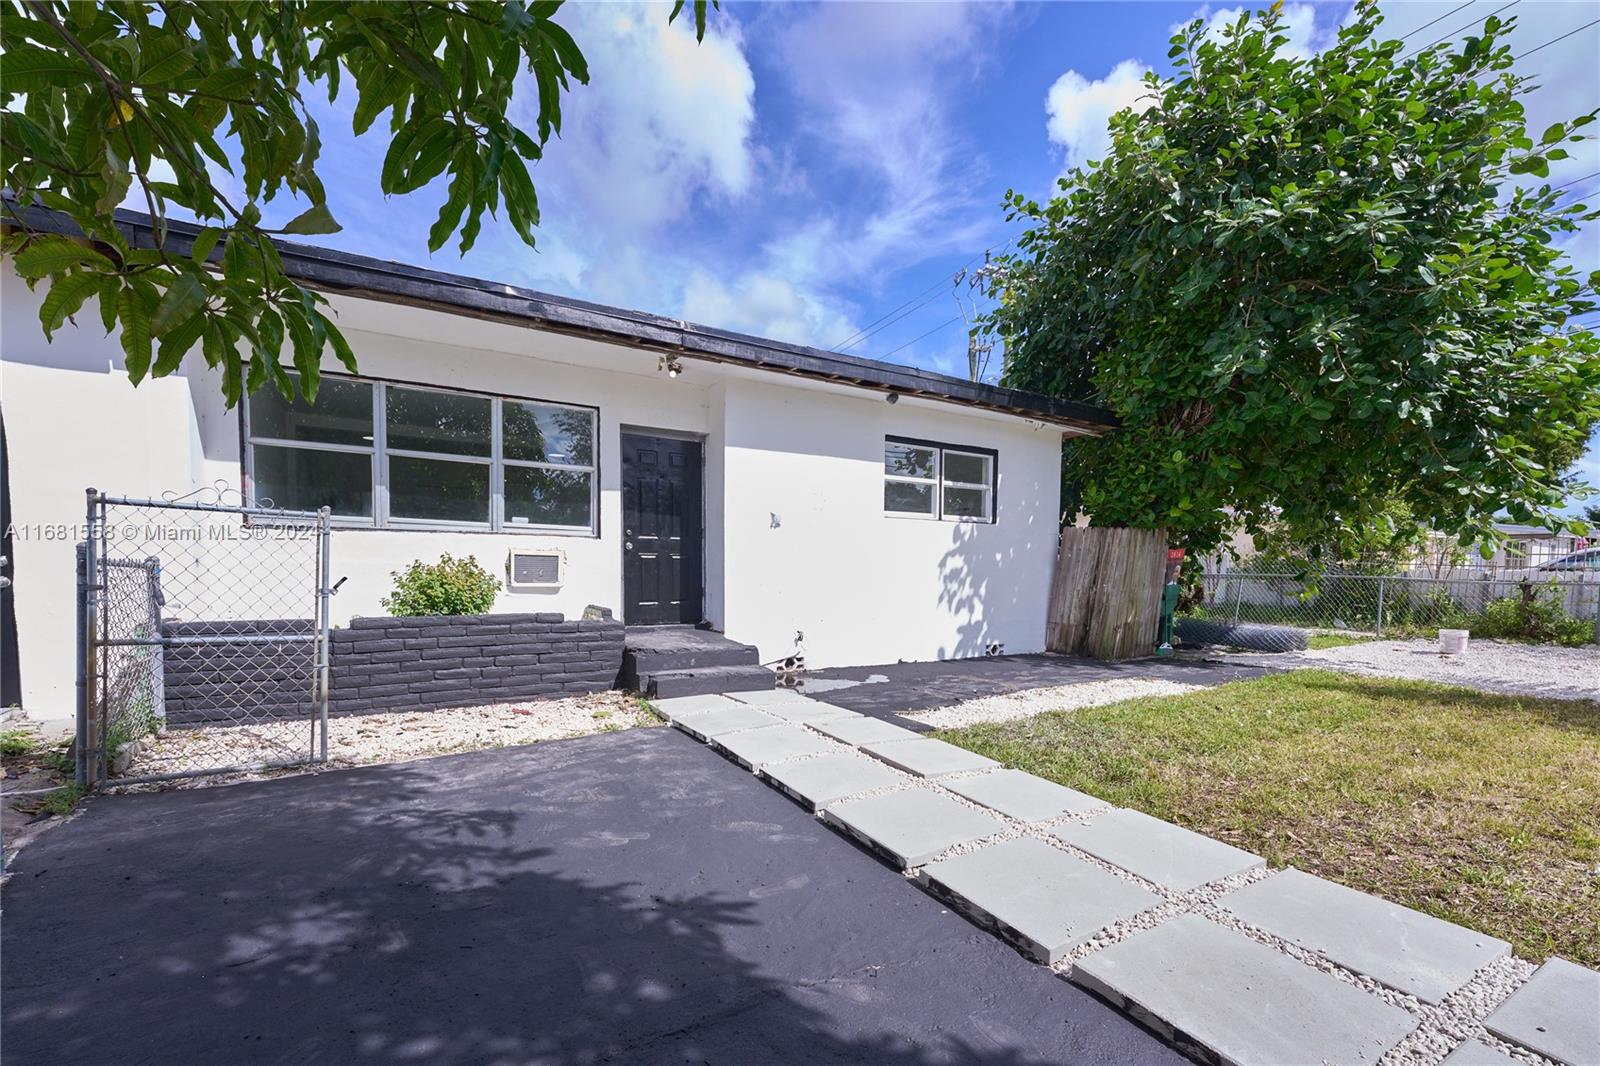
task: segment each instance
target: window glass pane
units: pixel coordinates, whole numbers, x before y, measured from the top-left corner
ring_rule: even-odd
[[[268,384],[249,398],[251,436],[289,440],[369,446],[373,443],[373,390],[371,384],[345,381],[325,376],[321,380],[315,404],[308,404],[298,393],[298,378],[296,378],[296,397],[293,404],[285,402],[275,388]]]
[[[326,504],[335,515],[368,517],[372,516],[372,497],[371,456],[366,454],[254,445],[254,484],[257,503],[298,511],[315,511]]]
[[[391,449],[427,451],[488,457],[491,452],[491,401],[487,398],[390,386],[387,390],[386,411],[387,446]]]
[[[990,484],[990,457],[986,456],[955,452],[946,452],[944,456],[944,477],[947,482],[954,482],[985,485]]]
[[[491,466],[486,464],[392,456],[388,459],[390,514],[395,518],[484,523],[489,520]]]
[[[885,481],[884,505],[886,511],[925,514],[934,514],[934,494],[932,485],[894,481]]]
[[[507,400],[503,404],[503,453],[506,458],[565,465],[593,466],[594,411]]]
[[[987,491],[983,489],[945,487],[943,496],[944,504],[944,514],[950,517],[975,518],[988,519]]]
[[[899,476],[923,478],[934,478],[936,469],[935,460],[935,449],[927,448],[887,441],[885,445],[885,456],[884,465],[885,473]]]
[[[517,525],[567,526],[591,528],[591,508],[590,473],[507,466],[504,471],[505,519],[508,528]]]

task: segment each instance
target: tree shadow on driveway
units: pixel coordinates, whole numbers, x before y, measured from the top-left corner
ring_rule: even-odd
[[[4,1039],[7,1063],[77,1062],[378,1063],[829,1062],[1002,1064],[1182,1060],[1102,1004],[1014,954],[870,860],[753,778],[671,730],[643,730],[517,749],[203,790],[93,799],[83,817],[25,850],[5,891]]]

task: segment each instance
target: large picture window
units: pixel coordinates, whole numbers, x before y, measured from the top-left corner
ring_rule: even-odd
[[[891,515],[954,521],[994,522],[995,515],[996,452],[990,450],[893,437],[885,439],[884,464],[884,510]]]
[[[374,381],[324,376],[314,406],[297,395],[291,404],[269,386],[249,398],[245,411],[246,467],[252,501],[295,511],[314,511],[326,504],[340,524],[396,528],[450,528],[593,533],[597,511],[595,444],[597,412],[592,408]]]

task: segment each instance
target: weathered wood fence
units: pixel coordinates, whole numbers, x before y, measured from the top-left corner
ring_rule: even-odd
[[[1049,650],[1111,660],[1154,654],[1161,594],[1166,562],[1167,539],[1164,531],[1098,527],[1069,527],[1062,530],[1051,593],[1046,639]]]

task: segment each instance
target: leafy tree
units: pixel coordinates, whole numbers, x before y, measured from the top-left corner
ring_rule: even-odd
[[[561,0],[415,0],[405,3],[348,3],[325,0],[115,0],[94,4],[64,0],[0,0],[0,147],[4,156],[4,188],[18,205],[41,204],[71,217],[88,241],[31,232],[12,203],[5,204],[6,250],[29,285],[49,280],[40,318],[48,336],[94,296],[107,332],[119,325],[127,370],[132,382],[172,373],[197,345],[222,378],[227,404],[271,382],[288,398],[293,387],[278,358],[288,344],[307,399],[315,399],[322,354],[329,349],[352,371],[355,359],[318,295],[287,278],[270,235],[338,232],[318,170],[322,139],[304,94],[313,87],[354,93],[353,131],[360,136],[387,113],[390,141],[378,192],[411,193],[444,174],[449,179],[446,199],[428,235],[432,251],[458,233],[464,254],[480,233],[484,212],[504,216],[531,247],[540,212],[529,168],[561,125],[561,97],[573,81],[588,82],[586,62],[575,40],[555,20]],[[157,222],[154,248],[133,248],[113,224],[113,210],[134,190]],[[181,208],[205,224],[188,255],[168,245],[165,221],[170,208]],[[534,127],[526,130],[510,117],[514,90],[524,70],[538,93]],[[283,192],[304,202],[305,208],[278,230],[264,228],[261,207]],[[706,0],[693,4],[698,38],[705,34]]]
[[[1060,196],[1043,205],[1009,193],[1009,212],[1030,225],[1000,274],[998,307],[989,323],[1006,341],[1006,384],[1061,395],[1094,397],[1121,417],[1123,429],[1068,446],[1068,496],[1102,524],[1172,528],[1195,550],[1213,549],[1236,524],[1320,551],[1382,526],[1393,509],[1469,543],[1489,538],[1496,513],[1553,526],[1570,485],[1561,477],[1600,414],[1600,343],[1569,320],[1595,307],[1596,274],[1583,281],[1551,243],[1600,213],[1565,205],[1548,185],[1501,194],[1515,175],[1545,176],[1594,113],[1528,136],[1520,97],[1530,89],[1503,40],[1512,23],[1493,18],[1463,44],[1440,44],[1403,59],[1401,42],[1380,39],[1377,8],[1364,1],[1330,48],[1306,60],[1288,55],[1277,8],[1208,33],[1198,20],[1172,39],[1173,79],[1147,78],[1152,106],[1115,115],[1108,158],[1062,179]]]
[[[1582,515],[1583,519],[1587,524],[1591,532],[1600,530],[1600,504],[1591,504],[1585,507]]]

